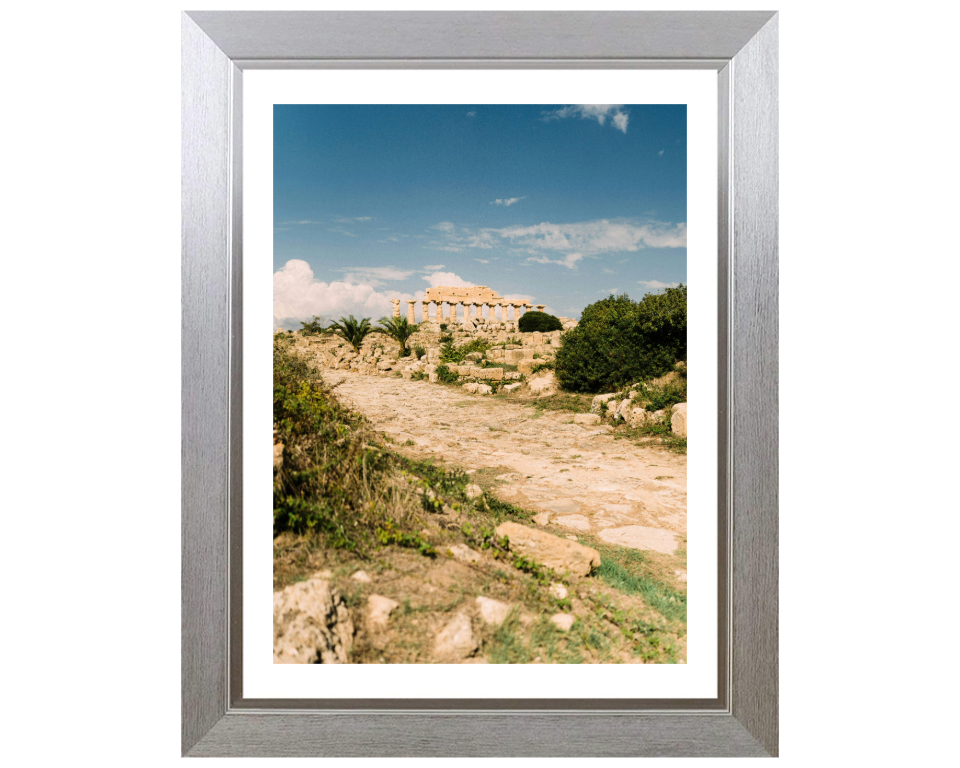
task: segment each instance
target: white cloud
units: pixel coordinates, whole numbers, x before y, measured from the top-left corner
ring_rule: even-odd
[[[596,119],[601,126],[605,125],[606,119],[610,118],[615,128],[626,134],[630,114],[621,109],[623,105],[570,105],[557,110],[542,112],[543,121],[559,120],[574,117],[579,117],[585,119]]]
[[[433,226],[432,229],[434,229],[446,232],[451,232],[455,229],[455,225],[451,222],[445,221],[446,222],[441,222]]]
[[[476,111],[470,111],[465,114],[469,117],[475,117],[477,113]]]
[[[438,265],[426,265],[423,269],[427,271],[435,271],[443,269],[445,265],[440,264]]]
[[[373,217],[366,216],[356,217],[346,217],[337,215],[332,219],[337,223],[346,224],[356,222],[363,222],[372,220]]]
[[[676,282],[666,283],[654,280],[653,280],[651,281],[638,281],[638,285],[642,286],[649,292],[658,292],[668,288],[676,287],[680,284]]]
[[[345,235],[352,237],[357,237],[357,235],[346,230],[338,228],[332,228],[327,230],[328,231]]]
[[[598,220],[586,222],[563,224],[554,224],[547,222],[527,227],[513,227],[496,230],[500,236],[529,251],[551,251],[589,256],[611,252],[636,251],[642,248],[669,248],[686,246],[686,223],[671,225],[657,222],[639,223],[627,220]]]
[[[508,207],[526,198],[526,195],[521,197],[510,198],[504,199],[496,199],[489,204],[493,205],[500,205]]]
[[[365,283],[377,287],[381,286],[387,281],[404,281],[416,272],[412,270],[404,270],[389,266],[387,267],[361,267],[343,268],[336,270],[344,274],[344,279],[349,282]]]
[[[602,272],[605,274],[616,274],[616,272],[612,270],[603,267]]]
[[[490,260],[486,259],[482,259],[476,258],[474,260],[480,263],[486,264],[490,263]]]
[[[437,250],[460,252],[467,249],[486,249],[501,248],[537,263],[554,263],[573,269],[584,258],[593,258],[606,253],[634,252],[646,248],[686,248],[686,223],[670,224],[661,222],[624,219],[602,220],[556,224],[545,222],[536,225],[472,230],[450,224],[439,238],[428,243],[427,247]]]
[[[352,314],[359,318],[369,316],[374,323],[381,317],[390,316],[392,309],[390,298],[411,299],[421,299],[425,292],[419,291],[414,294],[392,292],[386,293],[377,291],[372,283],[359,281],[354,276],[342,281],[325,282],[315,279],[314,274],[308,263],[294,258],[274,273],[274,292],[273,315],[274,325],[294,329],[299,328],[299,322],[315,315],[323,316],[329,320]]]
[[[423,278],[432,287],[442,286],[447,287],[471,287],[476,284],[467,281],[452,272],[435,272]]]
[[[662,156],[664,154],[664,150],[659,150],[658,155],[658,156]]]
[[[527,259],[528,262],[533,262],[547,264],[551,263],[561,265],[571,269],[576,268],[578,261],[582,260],[584,255],[577,253],[567,254],[563,259],[551,259],[545,256],[532,256]]]

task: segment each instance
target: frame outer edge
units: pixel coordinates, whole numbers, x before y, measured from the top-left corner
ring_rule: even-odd
[[[181,427],[182,492],[181,505],[181,689],[182,693],[181,750],[185,754],[221,719],[227,708],[227,545],[228,461],[229,303],[231,249],[230,85],[232,63],[190,18],[182,14],[181,61],[182,68],[181,115],[182,144],[181,167],[182,220],[181,261],[182,292]]]
[[[732,333],[733,525],[733,673],[731,696],[731,712],[771,755],[778,755],[778,191],[778,17],[772,18],[733,60],[733,204],[734,292]]]

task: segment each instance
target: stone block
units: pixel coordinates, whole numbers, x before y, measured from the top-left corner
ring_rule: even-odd
[[[503,380],[504,368],[473,368],[470,374],[480,379],[486,380],[501,381]]]
[[[592,401],[591,406],[591,412],[596,413],[603,413],[603,404],[616,397],[616,393],[611,393],[609,394],[604,394],[595,396]]]
[[[529,528],[514,522],[506,522],[497,527],[496,532],[499,537],[508,536],[511,550],[560,573],[569,572],[581,576],[586,576],[595,568],[599,566],[601,561],[599,553],[594,549],[566,539],[561,538],[538,529]]]
[[[434,372],[430,372],[428,375],[430,384],[431,383],[437,383],[439,382],[439,378],[438,374]]]
[[[673,434],[682,437],[687,437],[687,403],[678,403],[672,407],[671,426]]]
[[[601,417],[597,414],[591,413],[589,414],[578,414],[574,416],[574,424],[590,425],[600,423]]]
[[[518,348],[516,349],[508,349],[504,350],[503,358],[503,362],[507,364],[515,365],[523,359],[523,350]]]

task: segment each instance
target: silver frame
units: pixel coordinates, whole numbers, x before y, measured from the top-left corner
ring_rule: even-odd
[[[182,17],[182,754],[193,756],[774,756],[778,755],[778,21],[776,12],[185,12]],[[716,700],[540,700],[258,701],[242,697],[241,570],[242,449],[241,160],[242,71],[250,68],[367,68],[700,68],[718,72],[719,136],[719,374],[720,670]]]

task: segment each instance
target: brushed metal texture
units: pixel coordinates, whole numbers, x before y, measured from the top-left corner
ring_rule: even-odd
[[[527,11],[369,12],[328,11],[244,12],[190,11],[190,15],[230,59],[358,59],[563,58],[729,59],[739,51],[774,13],[765,11],[731,13],[711,11],[662,12],[531,12]]]

